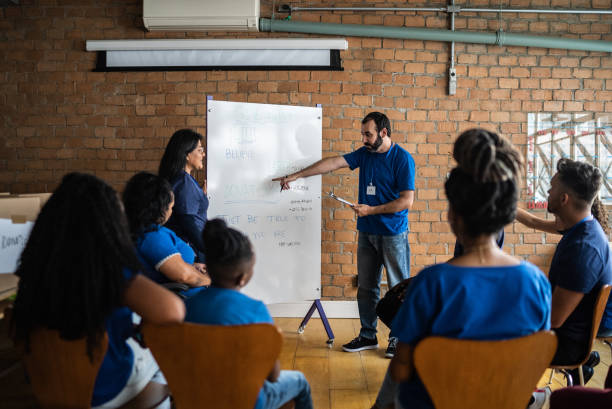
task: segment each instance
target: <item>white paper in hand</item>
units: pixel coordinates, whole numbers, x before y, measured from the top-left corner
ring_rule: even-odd
[[[350,206],[353,207],[354,205],[354,204],[346,200],[335,195],[334,193],[330,192],[327,194],[332,198],[340,202]]]

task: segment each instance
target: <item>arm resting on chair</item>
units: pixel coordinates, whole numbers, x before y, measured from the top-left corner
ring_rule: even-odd
[[[396,353],[390,364],[390,370],[392,379],[399,383],[410,379],[414,370],[414,348],[409,344],[398,342]]]

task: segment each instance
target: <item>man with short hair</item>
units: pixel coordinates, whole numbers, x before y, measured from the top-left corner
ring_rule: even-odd
[[[371,112],[362,120],[361,131],[363,146],[355,151],[347,154],[323,159],[297,172],[272,180],[279,181],[282,189],[290,189],[289,183],[299,178],[322,174],[346,167],[352,169],[359,168],[359,201],[352,208],[357,216],[357,228],[359,232],[357,262],[358,266],[358,290],[357,297],[361,326],[360,334],[354,340],[342,346],[344,351],[351,352],[378,348],[376,305],[380,297],[380,284],[383,265],[387,273],[387,283],[390,288],[409,276],[410,262],[410,250],[407,238],[408,228],[408,212],[414,202],[414,190],[415,164],[410,154],[391,140],[391,131],[390,122],[386,115],[379,112]],[[391,338],[385,356],[391,359],[395,352],[396,339]]]
[[[600,188],[602,181],[602,174],[595,166],[563,157],[557,164],[557,173],[553,176],[548,194],[548,211],[555,216],[555,221],[540,219],[519,208],[516,219],[524,225],[547,232],[563,234],[557,246],[550,266],[549,277],[552,287],[551,328],[556,332],[558,339],[558,348],[552,363],[558,365],[577,363],[584,355],[589,345],[593,311],[597,296],[602,286],[612,282],[612,259],[607,237],[599,223],[591,215],[591,206]],[[598,356],[592,355],[589,364],[585,368],[585,383],[593,373],[592,367],[598,363]],[[608,303],[606,314],[612,314],[612,303]]]

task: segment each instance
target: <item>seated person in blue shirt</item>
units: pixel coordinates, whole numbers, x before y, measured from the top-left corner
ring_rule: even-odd
[[[392,334],[399,339],[397,352],[391,362],[388,374],[399,384],[396,400],[401,408],[434,408],[431,400],[413,367],[413,350],[420,340],[430,336],[439,336],[462,339],[493,340],[521,337],[550,327],[550,285],[544,274],[534,265],[517,259],[503,252],[496,243],[497,233],[515,217],[519,192],[519,178],[522,166],[522,156],[509,142],[496,134],[482,129],[471,129],[461,134],[454,145],[453,156],[458,165],[451,171],[445,185],[445,192],[449,202],[448,219],[452,230],[464,247],[463,255],[424,269],[413,279],[402,305],[392,323]],[[487,385],[483,379],[483,389]]]
[[[108,347],[95,382],[91,405],[95,408],[117,408],[145,393],[145,387],[151,382],[166,383],[151,353],[129,338],[134,334],[132,310],[149,322],[161,324],[183,321],[185,311],[184,304],[177,296],[140,274],[141,265],[129,235],[126,219],[116,192],[104,182],[91,175],[72,173],[65,176],[59,186],[41,210],[26,244],[16,273],[20,278],[13,316],[17,339],[27,347],[32,333],[40,327],[59,331],[60,337],[68,340],[86,338],[90,357],[106,332],[108,336]],[[168,399],[164,407],[170,407]]]
[[[236,325],[260,323],[274,323],[266,307],[261,301],[253,299],[241,293],[240,289],[247,285],[253,274],[255,258],[249,239],[237,230],[228,227],[222,219],[214,219],[207,222],[203,235],[206,250],[207,268],[212,280],[211,287],[186,300],[187,312],[186,321],[203,324],[220,325]],[[290,400],[295,400],[295,409],[312,409],[313,405],[310,392],[310,386],[302,373],[298,371],[280,371],[280,364],[278,360],[260,391],[254,409],[277,409]]]
[[[201,143],[202,135],[190,129],[182,129],[173,134],[167,146],[160,162],[158,174],[171,184],[175,200],[172,215],[167,223],[167,227],[175,232],[179,237],[190,245],[196,254],[198,262],[205,263],[204,246],[202,239],[202,232],[207,220],[207,213],[209,202],[205,192],[191,174],[195,170],[203,169],[204,148]]]
[[[603,181],[603,177],[599,169],[587,163],[561,158],[557,164],[557,172],[551,180],[551,186],[548,192],[548,212],[555,216],[554,220],[547,220],[536,217],[523,210],[519,210],[516,220],[527,226],[547,232],[563,235],[557,246],[550,265],[549,278],[553,289],[551,325],[558,337],[558,348],[552,363],[558,365],[578,363],[588,351],[594,303],[602,285],[612,283],[612,255],[608,242],[608,237],[602,226],[608,227],[604,208],[596,197]],[[599,333],[604,336],[612,327],[612,300],[609,300],[600,323]],[[599,355],[594,350],[583,368],[585,383],[593,374],[593,368],[599,361]],[[572,373],[574,380],[579,374],[575,369]]]
[[[147,172],[140,172],[132,177],[128,182],[123,194],[123,201],[130,227],[130,231],[140,257],[146,268],[146,272],[152,280],[173,289],[173,283],[185,284],[179,288],[180,294],[186,297],[191,295],[201,287],[210,284],[205,265],[198,263],[194,263],[195,254],[191,247],[180,238],[171,230],[163,226],[171,215],[173,206],[173,193],[169,184],[165,179]]]

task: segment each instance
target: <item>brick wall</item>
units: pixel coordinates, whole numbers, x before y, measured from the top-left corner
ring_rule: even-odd
[[[392,119],[393,139],[413,153],[417,166],[417,196],[410,217],[411,228],[412,270],[447,259],[455,243],[446,221],[447,206],[442,189],[443,180],[452,164],[449,154],[454,138],[464,129],[478,125],[500,132],[525,150],[528,112],[579,112],[612,113],[612,54],[522,47],[504,47],[456,43],[458,84],[456,96],[446,95],[449,43],[371,38],[348,38],[349,49],[342,53],[344,71],[211,72],[92,73],[96,55],[84,51],[87,39],[201,38],[204,33],[147,33],[143,30],[141,1],[21,0],[21,6],[0,8],[0,191],[23,192],[52,191],[64,173],[77,170],[95,173],[120,190],[127,179],[138,170],[155,171],[167,140],[174,130],[189,126],[205,134],[205,95],[213,95],[215,99],[280,104],[323,105],[323,155],[332,156],[360,147],[360,119],[370,110],[382,110]],[[352,211],[340,207],[334,200],[323,200],[322,263],[323,296],[330,298],[355,297],[352,279],[356,271],[355,220]],[[561,36],[612,41],[612,16],[503,13],[501,23],[507,32]],[[303,12],[292,15],[293,20],[435,28],[449,28],[449,20],[445,13],[389,12]],[[541,234],[514,224],[507,227],[507,251],[536,263],[546,271],[557,238]],[[612,9],[612,0],[508,0],[503,5],[518,8],[577,8]],[[496,30],[500,23],[498,13],[461,13],[456,20],[457,30]],[[357,173],[341,171],[323,177],[324,191],[331,187],[341,196],[356,199]],[[334,6],[443,7],[445,2],[388,1],[335,2]],[[458,3],[473,7],[499,7],[499,1],[474,0]],[[272,1],[262,0],[262,16],[270,17]],[[250,34],[260,38],[300,36],[280,33]],[[213,36],[232,38],[248,35],[219,33]],[[330,4],[299,1],[298,6]]]

